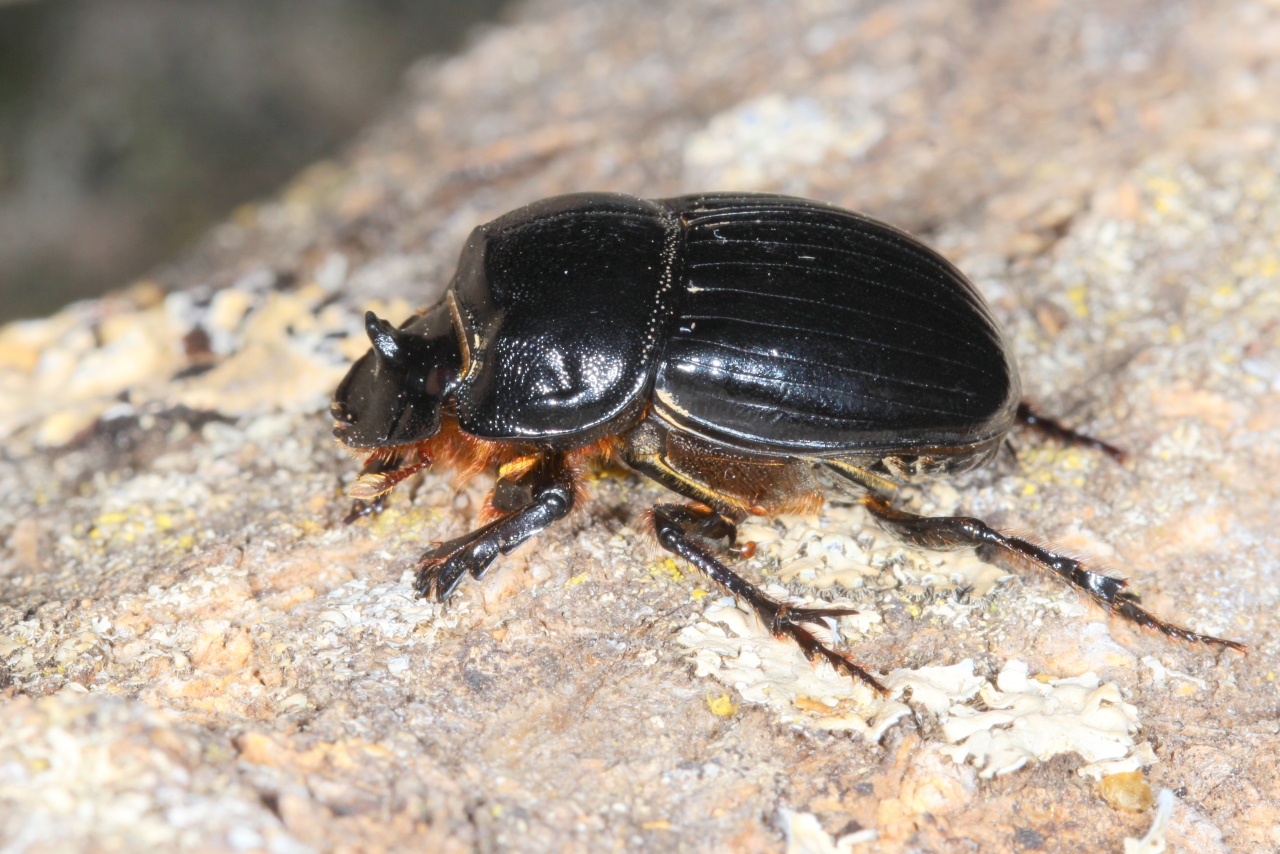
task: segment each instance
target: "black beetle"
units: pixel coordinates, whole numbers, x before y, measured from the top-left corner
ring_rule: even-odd
[[[990,461],[1017,420],[1118,456],[1118,450],[1049,421],[1020,403],[1019,375],[1001,332],[977,289],[949,262],[910,235],[871,218],[814,201],[766,194],[705,194],[650,201],[621,194],[583,193],[541,200],[473,230],[443,300],[397,328],[369,313],[365,319],[373,348],[351,368],[334,397],[335,435],[347,448],[368,454],[348,521],[378,508],[396,483],[436,461],[470,472],[498,468],[486,525],[425,552],[418,565],[417,592],[444,601],[466,571],[479,578],[499,553],[508,553],[574,508],[585,461],[618,460],[694,502],[654,506],[649,518],[659,543],[753,606],[774,632],[883,691],[881,683],[848,657],[826,646],[806,625],[853,610],[800,608],[776,601],[727,566],[717,552],[735,549],[736,524],[748,516],[817,509],[830,489],[850,487],[877,521],[911,543],[930,548],[974,547],[985,561],[1036,566],[1055,574],[1114,613],[1176,639],[1243,649],[1243,645],[1173,626],[1139,607],[1125,582],[969,517],[921,517],[894,506],[901,483],[965,471]]]

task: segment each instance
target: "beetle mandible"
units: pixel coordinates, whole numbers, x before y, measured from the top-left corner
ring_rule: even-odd
[[[354,364],[334,395],[335,436],[351,451],[367,454],[348,521],[377,510],[397,483],[436,462],[470,473],[498,470],[482,528],[429,549],[417,563],[416,592],[443,602],[466,572],[479,579],[493,562],[567,514],[583,500],[582,467],[592,460],[622,462],[691,502],[657,504],[647,516],[659,543],[754,608],[775,634],[793,638],[811,659],[822,659],[884,692],[881,681],[812,631],[815,622],[856,611],[797,607],[773,599],[725,563],[736,547],[736,525],[749,516],[816,510],[833,489],[854,494],[879,523],[910,543],[933,549],[972,547],[989,563],[1036,566],[1064,580],[1114,614],[1176,639],[1244,650],[1245,645],[1176,627],[1140,607],[1123,580],[1092,570],[1080,561],[963,516],[919,516],[898,507],[894,497],[904,483],[967,471],[990,461],[1018,420],[1119,457],[1117,449],[1043,418],[1020,402],[1020,378],[1003,334],[976,288],[950,262],[903,231],[863,215],[814,201],[768,194],[708,194],[653,200],[604,192],[546,198],[474,229],[443,299],[398,327],[367,313],[371,350]]]

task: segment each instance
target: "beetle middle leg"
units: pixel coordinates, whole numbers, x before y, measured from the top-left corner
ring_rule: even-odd
[[[501,473],[492,498],[493,506],[505,515],[468,534],[441,544],[426,552],[419,561],[415,587],[419,595],[439,601],[446,600],[465,572],[479,580],[499,554],[509,554],[526,541],[569,513],[574,505],[575,487],[573,473],[561,452],[549,452],[514,462]]]
[[[692,564],[709,578],[752,607],[776,637],[791,637],[812,661],[822,657],[835,668],[864,681],[883,695],[888,693],[887,688],[866,670],[850,658],[824,644],[806,625],[824,618],[857,614],[856,609],[838,608],[811,608],[795,607],[774,599],[720,561],[701,542],[697,531],[704,528],[707,516],[713,516],[727,523],[727,519],[714,511],[695,505],[658,504],[652,511],[654,530],[662,547]]]
[[[882,525],[909,542],[926,548],[943,549],[974,547],[982,560],[1012,569],[1030,564],[1057,576],[1101,605],[1107,610],[1143,627],[1182,641],[1227,647],[1241,651],[1246,649],[1244,644],[1198,633],[1162,620],[1139,606],[1124,580],[1091,570],[1078,560],[1052,551],[1020,538],[1001,533],[977,518],[956,516],[921,516],[895,508],[883,497],[869,492],[863,499],[864,506]]]
[[[680,494],[700,503],[688,505],[658,504],[650,514],[657,539],[663,548],[688,562],[755,610],[776,637],[791,637],[812,661],[822,657],[837,668],[887,694],[885,686],[850,658],[825,645],[807,626],[825,618],[857,614],[853,609],[796,607],[777,601],[721,561],[712,551],[723,540],[732,548],[736,545],[736,524],[749,513],[806,505],[814,484],[810,479],[811,465],[806,462],[759,462],[684,436],[676,444],[661,426],[648,421],[628,435],[625,457],[629,465]],[[749,554],[752,544],[738,552]]]

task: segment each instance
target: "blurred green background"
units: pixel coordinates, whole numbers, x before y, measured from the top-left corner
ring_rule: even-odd
[[[478,24],[496,18],[507,0],[5,0],[0,0],[0,321],[47,314],[63,304],[122,285],[180,251],[240,203],[270,193],[306,164],[336,151],[389,104],[408,65],[425,54],[455,51]]]

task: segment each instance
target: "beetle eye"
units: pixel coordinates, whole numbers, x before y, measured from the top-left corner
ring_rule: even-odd
[[[353,415],[348,411],[343,403],[339,402],[333,402],[330,408],[331,416],[336,420],[348,424],[352,424],[355,420]]]

